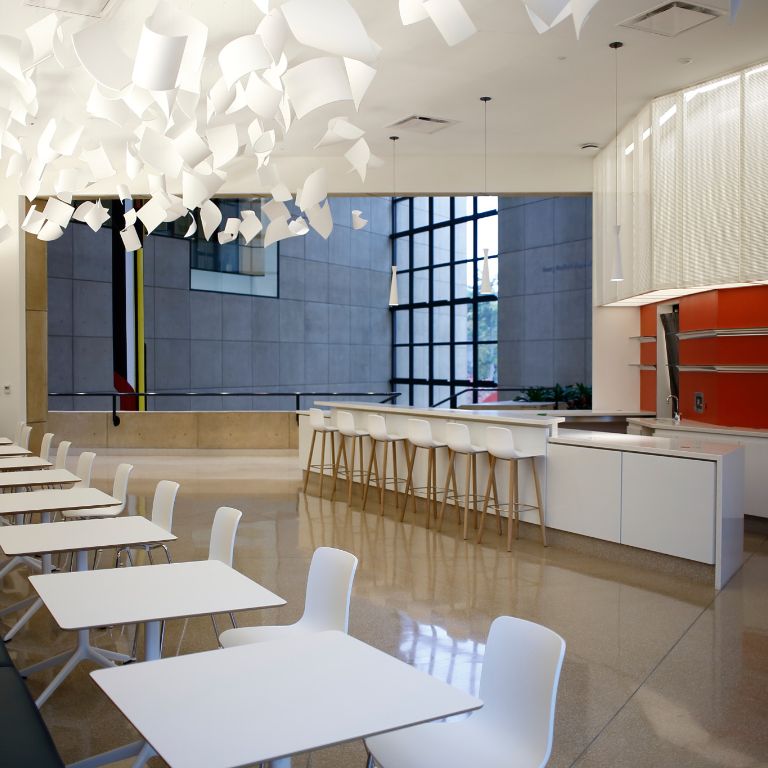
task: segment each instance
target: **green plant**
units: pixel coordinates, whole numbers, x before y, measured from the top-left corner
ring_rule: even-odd
[[[567,405],[568,409],[575,410],[589,410],[592,406],[592,392],[591,387],[582,383],[570,384],[565,388],[564,399]]]
[[[549,402],[553,400],[553,388],[537,386],[535,387],[530,387],[523,390],[525,400],[531,402]]]

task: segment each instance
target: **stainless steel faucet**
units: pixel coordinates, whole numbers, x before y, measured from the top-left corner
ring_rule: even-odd
[[[673,416],[675,424],[679,424],[681,419],[679,408],[679,397],[673,394],[671,394],[665,399],[668,404],[671,400],[675,401],[673,413]]]

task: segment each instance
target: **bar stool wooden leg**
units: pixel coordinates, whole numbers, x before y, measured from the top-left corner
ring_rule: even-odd
[[[473,512],[474,528],[477,529],[478,525],[477,495],[477,455],[473,453],[472,456],[472,481],[473,489],[472,502]]]
[[[384,504],[387,479],[388,449],[389,447],[388,442],[383,442],[383,477],[380,490],[380,515],[383,515],[384,511]]]
[[[518,477],[517,472],[517,460],[510,460],[509,479],[509,506],[508,521],[507,544],[507,550],[511,551],[512,545],[513,529],[516,533],[517,527],[517,499],[518,495],[517,484]]]
[[[375,473],[376,481],[376,489],[380,492],[381,484],[381,478],[378,461],[378,441],[374,441],[373,446],[373,469]]]
[[[303,486],[303,492],[306,493],[311,465],[314,448],[317,434],[317,432],[313,430],[310,448],[307,463],[306,473]]]
[[[360,477],[360,483],[363,484],[365,476],[364,471],[364,444],[363,435],[358,438],[359,463]]]
[[[448,459],[443,490],[444,496],[441,506],[438,521],[438,531],[442,530],[442,527],[445,510],[449,493],[449,485],[451,477],[451,472],[455,456],[454,452],[449,446],[448,451]]]
[[[321,475],[320,482],[320,495],[322,498],[324,479],[325,457],[326,441],[327,433],[323,431],[322,435],[321,446],[321,462],[320,471]]]
[[[367,471],[365,478],[365,486],[363,492],[362,509],[365,510],[370,487],[372,467],[376,450],[376,441],[371,437],[371,445]]]
[[[347,474],[347,505],[351,506],[352,489],[354,470],[355,472],[355,459],[356,445],[359,439],[353,436],[351,441],[352,445],[352,451],[350,464],[351,468]],[[362,482],[362,475],[361,480]]]
[[[536,457],[531,457],[532,470],[535,487],[539,518],[542,542],[543,546],[547,547],[546,536],[546,532],[544,520],[544,510],[541,495],[540,483],[536,466]]]
[[[496,507],[496,519],[498,535],[502,536],[502,528],[501,515],[498,508],[499,506],[499,501],[497,483],[495,468],[496,459],[494,456],[494,469],[492,475],[492,490],[494,503]]]
[[[336,453],[336,459],[333,466],[333,476],[331,501],[335,499],[337,490],[338,478],[342,455],[344,456],[344,465],[346,476],[349,476],[349,463],[346,448],[346,438],[344,435],[340,435],[340,444],[339,449]]]
[[[406,444],[406,454],[408,466],[407,471],[406,494],[406,499],[400,519],[401,523],[403,521],[407,508],[409,500],[412,500],[412,505],[414,513],[416,512],[416,508],[415,493],[413,488],[414,484],[413,477],[413,469],[418,446],[412,445],[412,452],[408,454],[408,444]]]
[[[471,467],[472,463],[470,454],[466,454],[465,486],[464,490],[465,496],[465,504],[463,532],[463,538],[465,541],[468,537],[468,528],[471,488]]]
[[[392,441],[392,453],[393,475],[393,481],[396,503],[396,510],[399,510],[399,479],[397,463],[397,451],[398,441]]]
[[[435,452],[433,448],[428,448],[427,480],[426,495],[426,528],[429,529],[431,524],[432,500],[432,480],[434,469]]]
[[[479,522],[479,527],[476,542],[481,544],[484,528],[484,523],[495,478],[495,467],[496,457],[489,454],[489,461],[488,478],[484,495],[484,500]],[[498,517],[498,508],[496,511]]]

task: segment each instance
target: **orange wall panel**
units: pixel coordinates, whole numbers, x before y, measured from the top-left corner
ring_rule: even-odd
[[[656,371],[650,370],[640,370],[640,406],[641,410],[656,412]]]
[[[733,373],[719,372],[717,376],[718,380],[718,424],[722,426],[734,426],[758,428],[768,428],[768,399],[764,396],[768,391],[768,373]]]
[[[718,304],[718,291],[708,291],[683,297],[679,300],[680,332],[717,328]]]
[[[768,365],[768,336],[742,337],[718,337],[715,364],[724,365]]]
[[[719,390],[718,386],[720,374],[713,372],[689,372],[681,371],[679,376],[680,384],[680,411],[682,418],[714,424],[723,424],[719,419]],[[705,408],[704,413],[696,413],[694,409],[696,391],[704,394]]]
[[[725,328],[739,328],[768,327],[768,286],[752,286],[718,291],[718,303],[717,324],[710,327]]]
[[[640,363],[644,365],[656,365],[657,361],[657,346],[656,342],[640,343]]]
[[[701,338],[697,339],[681,339],[679,343],[679,361],[681,365],[711,365],[716,364],[718,353],[718,339],[714,338]]]
[[[655,304],[642,306],[640,309],[640,334],[643,336],[657,336],[657,309]]]

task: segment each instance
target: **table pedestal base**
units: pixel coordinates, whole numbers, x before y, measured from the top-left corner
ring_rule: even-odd
[[[20,674],[24,677],[63,663],[64,665],[56,676],[35,701],[39,709],[71,673],[77,665],[83,661],[89,660],[103,667],[112,667],[116,661],[131,661],[131,656],[93,647],[90,643],[90,633],[88,629],[78,630],[78,642],[76,648],[72,651],[65,652],[21,670]]]

